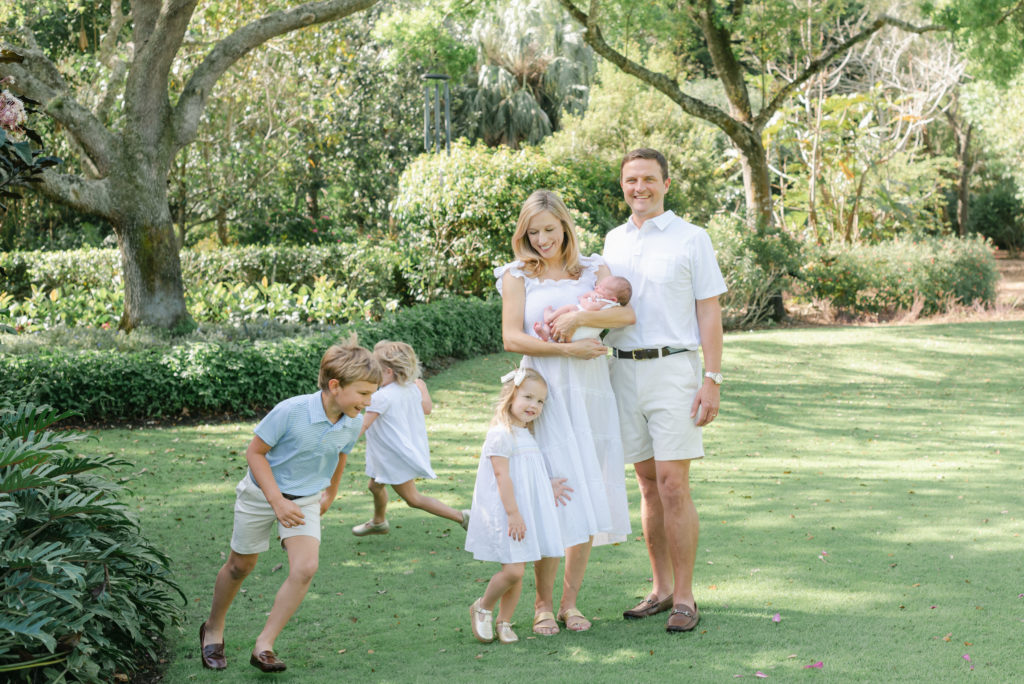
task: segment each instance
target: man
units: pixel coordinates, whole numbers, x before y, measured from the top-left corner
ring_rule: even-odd
[[[625,618],[643,618],[672,609],[665,629],[673,633],[693,630],[701,619],[691,588],[700,526],[688,483],[690,461],[704,456],[700,428],[712,422],[719,411],[723,333],[718,296],[727,290],[707,232],[664,209],[664,198],[670,184],[666,158],[656,150],[642,148],[626,153],[620,168],[620,184],[632,214],[626,223],[607,234],[604,257],[614,275],[625,277],[632,285],[636,324],[611,330],[603,340],[612,348],[611,377],[618,405],[626,462],[634,465],[642,497],[642,523],[653,575],[652,593],[635,607],[622,613]],[[698,346],[703,353],[704,367],[701,371]]]

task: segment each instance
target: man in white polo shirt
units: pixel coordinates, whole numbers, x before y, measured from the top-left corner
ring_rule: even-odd
[[[664,197],[670,185],[667,162],[658,151],[644,148],[628,152],[620,166],[620,184],[632,214],[627,222],[607,234],[603,255],[613,275],[625,277],[632,285],[636,324],[611,330],[603,340],[613,351],[611,378],[618,405],[626,463],[633,462],[642,496],[642,523],[653,575],[652,592],[637,606],[624,612],[625,618],[642,618],[672,609],[666,628],[670,632],[691,631],[700,620],[692,589],[699,525],[689,486],[690,461],[704,456],[700,429],[714,420],[719,410],[723,335],[718,297],[727,290],[706,230],[686,222],[664,207]],[[703,352],[704,367],[702,372],[698,348]]]

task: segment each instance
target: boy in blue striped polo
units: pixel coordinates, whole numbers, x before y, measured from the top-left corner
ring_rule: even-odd
[[[226,615],[245,577],[254,569],[260,553],[269,549],[269,539],[276,521],[278,534],[289,558],[289,573],[276,596],[267,621],[250,656],[250,664],[264,672],[283,672],[287,667],[273,652],[274,641],[303,600],[318,566],[320,539],[320,518],[335,500],[347,456],[358,438],[362,424],[360,412],[367,407],[382,378],[381,367],[370,351],[358,346],[353,335],[347,342],[330,347],[322,358],[319,373],[319,392],[293,397],[277,404],[257,426],[246,453],[249,470],[237,487],[230,555],[217,576],[210,616],[200,627],[201,658],[204,668],[226,669],[223,637]]]

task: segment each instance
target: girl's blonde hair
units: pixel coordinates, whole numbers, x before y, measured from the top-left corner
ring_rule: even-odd
[[[421,376],[421,370],[417,355],[409,344],[399,341],[381,340],[375,345],[373,353],[378,362],[385,368],[389,368],[393,371],[396,383],[403,385],[413,381]]]
[[[513,425],[511,411],[511,407],[519,388],[528,380],[534,380],[539,382],[547,389],[547,384],[544,378],[535,370],[531,368],[522,368],[518,370],[523,373],[523,378],[519,385],[514,384],[514,378],[503,383],[501,392],[495,408],[495,414],[491,425],[500,425],[510,430]],[[527,423],[527,429],[533,432],[533,422]]]
[[[523,204],[512,240],[512,244],[515,257],[524,263],[523,271],[530,277],[536,277],[544,270],[544,264],[539,255],[530,243],[527,232],[533,219],[542,212],[549,212],[561,223],[563,230],[563,241],[560,252],[563,266],[571,278],[578,278],[582,270],[579,260],[579,251],[574,222],[565,204],[557,194],[548,190],[537,190],[531,194]]]
[[[318,381],[319,388],[325,391],[329,389],[329,380],[336,379],[342,387],[358,381],[364,381],[379,385],[382,378],[381,366],[370,351],[358,345],[356,334],[352,334],[349,338],[328,348],[321,360]]]

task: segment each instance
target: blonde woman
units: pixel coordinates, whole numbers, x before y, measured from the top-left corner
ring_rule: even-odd
[[[536,438],[545,457],[549,476],[573,489],[570,502],[558,506],[558,520],[566,555],[563,589],[556,615],[553,596],[558,567],[558,558],[545,558],[535,563],[536,588],[534,632],[543,635],[557,634],[559,621],[572,631],[586,631],[592,625],[576,605],[592,545],[624,540],[630,529],[625,489],[624,461],[615,402],[608,375],[607,350],[598,339],[569,340],[577,327],[615,328],[632,324],[636,318],[630,305],[597,311],[571,311],[553,321],[551,341],[540,340],[532,323],[543,318],[543,310],[576,303],[580,296],[594,289],[597,281],[612,274],[600,256],[581,257],[572,219],[562,199],[548,190],[534,192],[523,205],[512,242],[516,261],[496,269],[497,286],[502,297],[502,331],[505,350],[524,353],[523,365],[537,370],[548,382],[549,396],[544,412],[536,422]]]

